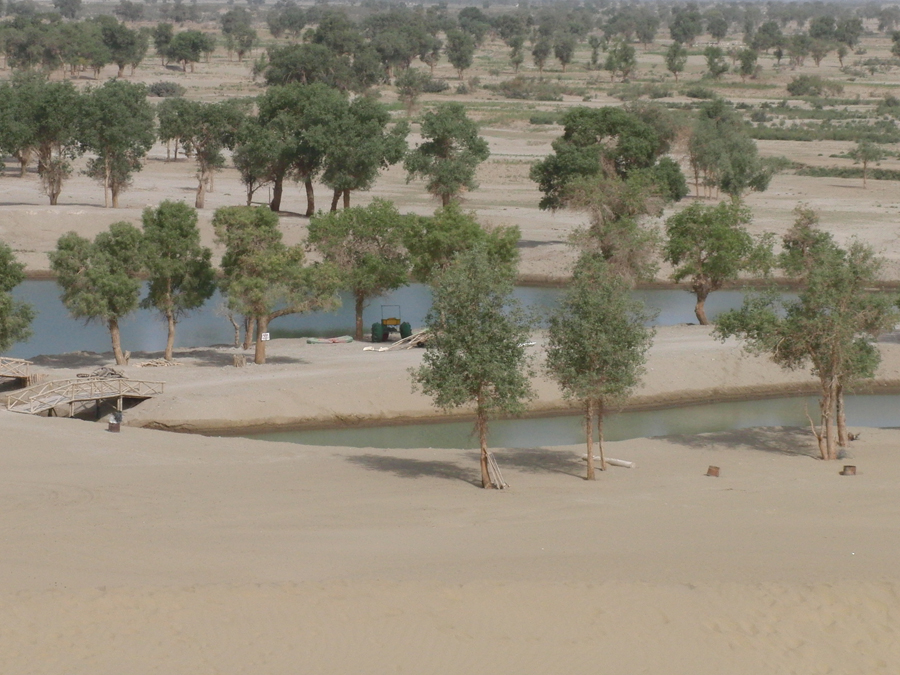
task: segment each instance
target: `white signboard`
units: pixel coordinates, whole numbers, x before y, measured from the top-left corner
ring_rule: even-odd
[[[270,333],[266,332],[265,332],[261,334],[261,340],[264,341],[269,341],[270,339]]]

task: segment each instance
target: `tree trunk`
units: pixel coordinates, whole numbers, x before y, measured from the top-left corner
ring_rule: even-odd
[[[278,174],[274,180],[272,197],[269,207],[274,212],[279,212],[281,209],[281,204],[283,192],[283,184],[284,178],[283,174]]]
[[[835,393],[835,405],[837,428],[838,446],[842,448],[846,448],[849,441],[848,432],[846,424],[846,415],[845,413],[843,385],[837,383]]]
[[[205,202],[205,197],[208,178],[208,173],[205,168],[201,168],[198,178],[198,185],[195,202],[195,208],[200,209],[204,208]]]
[[[331,212],[336,212],[341,193],[341,191],[337,189],[334,189],[330,209]]]
[[[596,410],[598,433],[598,446],[600,457],[600,470],[605,472],[607,467],[606,465],[603,444],[603,418],[605,409],[603,398],[598,398],[596,402]]]
[[[822,380],[822,395],[820,399],[820,407],[821,419],[820,430],[818,434],[818,442],[821,458],[824,460],[836,459],[835,442],[835,438],[834,409],[835,405],[834,398],[834,386],[831,381]]]
[[[307,206],[306,217],[311,217],[315,212],[315,198],[313,185],[311,177],[307,177],[304,182],[305,184],[307,199]]]
[[[584,422],[586,435],[587,455],[587,469],[586,480],[595,480],[593,432],[593,422],[594,418],[593,399],[588,398],[585,403],[585,411]]]
[[[117,74],[117,78],[121,78],[124,77],[125,65],[126,64],[117,64],[118,68]]]
[[[709,323],[705,310],[705,302],[710,292],[704,289],[695,291],[697,299],[695,307],[695,314],[700,325],[708,325]]]
[[[365,296],[361,294],[355,294],[355,340],[359,341],[363,341],[363,315]]]
[[[442,193],[441,196],[442,203],[442,207],[446,207],[450,205],[451,199],[451,195],[447,193]]]
[[[483,395],[479,394],[477,403],[476,416],[476,425],[478,432],[481,451],[480,464],[481,470],[482,488],[489,489],[493,488],[490,478],[488,467],[487,432],[487,418],[484,406]]]
[[[343,208],[345,209],[349,209],[350,207],[350,190],[344,190],[343,193]]]
[[[251,316],[245,316],[245,328],[244,341],[242,346],[244,350],[249,349],[252,342],[253,342],[256,329],[256,318]]]
[[[104,163],[104,207],[108,209],[110,205],[109,198],[110,169],[109,159],[105,158]]]
[[[266,358],[266,340],[263,340],[263,334],[268,331],[268,315],[259,315],[256,320],[258,330],[258,334],[255,346],[254,363],[260,365],[265,364]]]
[[[112,208],[117,209],[119,208],[119,194],[120,190],[119,187],[115,185],[111,187]]]
[[[173,352],[176,328],[176,323],[174,313],[171,309],[166,312],[168,333],[167,334],[167,340],[164,359],[169,362],[173,361]]]
[[[215,171],[210,170],[208,176],[208,190],[209,194],[214,192],[214,179]]]
[[[108,320],[108,328],[110,333],[113,350],[116,362],[117,365],[122,366],[127,365],[124,354],[121,348],[121,339],[118,321],[115,317]]]

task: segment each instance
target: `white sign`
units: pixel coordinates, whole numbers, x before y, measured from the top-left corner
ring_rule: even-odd
[[[265,332],[261,334],[261,340],[264,341],[269,341],[270,339],[270,333],[266,332]]]

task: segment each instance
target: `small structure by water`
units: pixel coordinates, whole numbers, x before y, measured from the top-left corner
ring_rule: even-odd
[[[12,395],[7,399],[7,409],[13,412],[39,415],[45,412],[52,415],[57,407],[67,405],[69,418],[74,416],[77,404],[89,403],[98,404],[104,401],[115,401],[117,410],[122,411],[124,399],[134,399],[143,400],[163,393],[164,382],[133,380],[125,378],[107,378],[89,377],[49,381],[34,385]]]

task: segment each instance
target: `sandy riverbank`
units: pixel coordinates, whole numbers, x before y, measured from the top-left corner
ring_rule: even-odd
[[[496,449],[511,490],[500,492],[477,489],[477,458],[471,451],[327,448],[167,433],[133,425],[191,428],[296,421],[372,420],[433,414],[428,400],[409,391],[406,370],[421,359],[421,351],[363,352],[361,344],[315,345],[275,339],[267,366],[231,367],[231,350],[192,350],[172,368],[125,368],[130,376],[166,380],[166,395],[131,410],[122,434],[107,433],[103,424],[0,413],[0,522],[5,552],[0,563],[0,672],[109,675],[153,673],[481,673],[613,672],[627,674],[895,673],[900,665],[897,486],[900,482],[900,431],[866,429],[849,451],[858,476],[839,477],[840,464],[818,461],[806,430],[768,429],[610,443],[608,453],[638,462],[635,469],[612,469],[594,483],[583,481],[582,447]],[[811,386],[808,374],[788,374],[710,338],[705,327],[661,328],[638,400],[647,403]],[[60,376],[108,364],[108,355],[71,355],[38,359]],[[900,382],[900,345],[885,340],[881,382]],[[537,407],[563,405],[552,384],[538,379]],[[711,463],[723,469],[719,479],[704,476]]]

